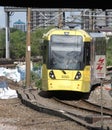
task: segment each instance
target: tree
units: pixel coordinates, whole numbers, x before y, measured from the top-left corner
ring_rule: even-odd
[[[1,29],[0,30],[0,58],[4,58],[5,56],[5,29],[3,28]]]
[[[112,59],[111,61],[112,55],[112,37],[110,37],[108,42],[106,46],[107,46],[106,51],[106,56],[107,62],[107,66],[112,66]]]
[[[41,46],[42,38],[43,34],[45,33],[52,28],[54,27],[51,26],[47,28],[39,28],[35,30],[37,31],[32,32],[31,37],[31,56],[36,56],[41,55],[41,51],[40,46]]]
[[[10,56],[13,60],[14,59],[25,57],[26,43],[26,32],[22,32],[21,30],[16,30],[18,29],[15,30],[13,29],[10,35]]]

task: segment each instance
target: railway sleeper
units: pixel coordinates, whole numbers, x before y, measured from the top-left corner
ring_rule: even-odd
[[[101,120],[101,118],[108,120],[112,119],[110,116],[103,116],[103,117],[100,115],[96,116],[92,115],[94,116],[86,116],[85,119],[86,122],[92,124],[100,120]]]

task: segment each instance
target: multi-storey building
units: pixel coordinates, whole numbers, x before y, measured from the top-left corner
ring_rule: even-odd
[[[39,27],[45,27],[43,28],[50,26],[58,26],[59,22],[59,14],[60,16],[59,12],[55,11],[31,11],[31,30],[34,30]]]
[[[21,31],[25,32],[25,26],[26,26],[24,22],[23,22],[19,19],[18,21],[14,22],[13,27],[14,28],[21,30]]]

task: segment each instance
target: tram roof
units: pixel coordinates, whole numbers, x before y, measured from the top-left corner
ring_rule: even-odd
[[[64,34],[64,32],[68,32],[66,33],[70,32],[71,35],[82,35],[84,37],[84,41],[91,41],[91,38],[93,38],[89,35],[90,34],[85,31],[81,29],[64,29],[54,28],[50,30],[45,34],[43,34],[43,38],[47,40],[50,40],[50,36],[54,34]]]
[[[85,35],[89,37],[90,36],[89,33],[88,33],[82,29],[63,29],[57,28],[53,28],[51,29],[47,32],[48,33],[43,34],[43,38],[46,37],[47,37],[53,34],[60,34],[67,31],[68,33],[68,31],[72,33],[72,34],[77,33],[81,34],[80,33],[83,35]]]

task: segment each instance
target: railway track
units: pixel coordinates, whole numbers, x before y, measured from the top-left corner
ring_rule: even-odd
[[[82,99],[78,101],[73,101],[75,100],[71,101],[65,101],[59,100],[59,99],[54,97],[54,101],[55,99],[56,101],[66,105],[69,106],[70,106],[76,109],[83,110],[90,112],[92,112],[96,114],[99,114],[100,116],[101,112],[101,106],[96,104],[94,104],[86,100],[82,100]],[[110,108],[103,107],[103,114],[108,116],[112,116],[112,109],[108,109]]]
[[[93,124],[100,120],[101,120],[102,116],[101,118],[101,106],[94,104],[85,100],[73,101],[63,101],[56,98],[54,98],[56,101],[71,107],[73,107],[73,108],[78,110],[78,112],[81,111],[79,112],[83,114],[78,115],[79,119],[81,116],[81,118],[89,123]],[[110,120],[108,119],[112,120],[112,109],[111,109],[104,107],[103,108],[103,119]],[[84,110],[86,114],[84,117]],[[75,115],[76,117],[77,113],[77,111]]]
[[[21,88],[21,89],[17,91],[18,95],[18,96],[21,100],[23,104],[27,105],[27,106],[32,108],[32,109],[47,113],[64,118],[68,119],[72,121],[77,122],[77,125],[78,123],[80,127],[83,127],[83,129],[100,130],[101,128],[101,119],[100,110],[92,110],[92,108],[87,110],[87,108],[80,107],[81,109],[80,111],[76,109],[76,107],[73,107],[75,103],[71,105],[70,105],[71,103],[70,102],[68,103],[64,101],[64,102],[51,98],[46,98],[42,96],[41,91],[40,93],[37,89],[33,89],[31,88],[27,89]],[[112,122],[112,118],[111,115],[112,115],[111,111],[107,108],[105,108],[104,116],[103,114],[103,119],[110,121],[111,120]],[[104,130],[108,130],[106,129],[110,127],[107,125],[105,125],[103,129]],[[84,101],[79,101],[80,103],[82,102],[84,106]],[[86,101],[85,107],[86,106],[88,106]],[[91,103],[87,103],[90,105],[91,105]],[[98,106],[93,106],[97,108]],[[84,108],[85,110],[87,112],[84,112]],[[99,115],[94,114],[96,113],[99,114]],[[77,105],[75,106],[78,106],[79,109],[79,106]],[[98,121],[98,125],[97,123]],[[93,113],[90,113],[91,112]]]

